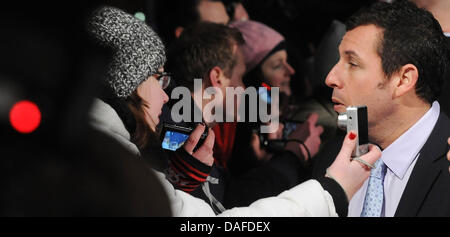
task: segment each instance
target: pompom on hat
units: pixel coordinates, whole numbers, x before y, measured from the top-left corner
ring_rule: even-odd
[[[231,23],[230,26],[239,30],[243,36],[245,40],[245,44],[240,47],[242,51],[244,56],[247,69],[247,73],[253,69],[258,65],[271,53],[273,53],[273,51],[280,43],[284,42],[284,37],[276,31],[268,26],[258,22],[250,20],[245,21],[236,21]]]
[[[109,68],[107,81],[117,97],[122,98],[126,98],[132,94],[142,82],[148,79],[148,77],[158,72],[158,69],[163,66],[166,61],[165,48],[160,38],[146,23],[119,9],[105,6],[100,8],[95,11],[89,20],[88,31],[103,44],[113,49],[114,53],[113,60]]]

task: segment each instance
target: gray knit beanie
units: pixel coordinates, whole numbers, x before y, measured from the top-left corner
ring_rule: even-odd
[[[95,11],[89,22],[89,30],[101,43],[110,47],[114,50],[113,60],[108,71],[108,83],[119,98],[126,98],[131,95],[136,88],[150,76],[157,73],[158,69],[163,66],[166,60],[164,45],[159,37],[146,23],[119,9],[111,7],[102,7]]]

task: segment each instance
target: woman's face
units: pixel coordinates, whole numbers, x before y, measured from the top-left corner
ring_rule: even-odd
[[[155,76],[150,76],[145,82],[141,83],[137,89],[137,93],[144,101],[147,106],[143,106],[145,114],[145,118],[150,127],[154,130],[156,129],[156,125],[160,122],[159,117],[161,115],[163,106],[169,99],[168,95],[165,93]]]
[[[280,92],[282,92],[289,96],[291,95],[290,81],[290,77],[295,74],[295,70],[291,67],[287,61],[287,54],[286,50],[280,50],[270,56],[265,60],[261,66],[261,70],[265,81],[269,83],[271,86],[280,88]]]

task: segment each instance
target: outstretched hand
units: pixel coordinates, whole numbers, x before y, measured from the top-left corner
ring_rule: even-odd
[[[356,146],[356,132],[349,132],[346,136],[341,149],[338,155],[332,165],[328,169],[327,175],[331,178],[335,179],[339,183],[346,193],[349,201],[363,184],[366,179],[370,176],[370,167],[361,163],[356,160],[351,160],[352,153]],[[369,144],[369,152],[359,157],[361,159],[372,165],[380,158],[382,154],[380,149],[376,145]]]
[[[314,156],[318,153],[321,142],[320,136],[324,131],[322,126],[316,126],[317,120],[318,122],[319,115],[315,113],[312,113],[305,122],[299,126],[289,135],[288,139],[291,139],[303,141],[309,152],[312,158]],[[309,154],[301,144],[295,142],[287,143],[286,149],[290,150],[299,156],[301,155],[307,161]]]

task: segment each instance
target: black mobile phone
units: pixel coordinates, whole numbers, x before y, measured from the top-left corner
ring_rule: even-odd
[[[194,128],[180,126],[174,124],[164,123],[161,132],[162,148],[165,149],[175,151],[183,145],[190,135]],[[194,151],[201,145],[206,138],[208,134],[206,128],[205,131],[202,135]]]

